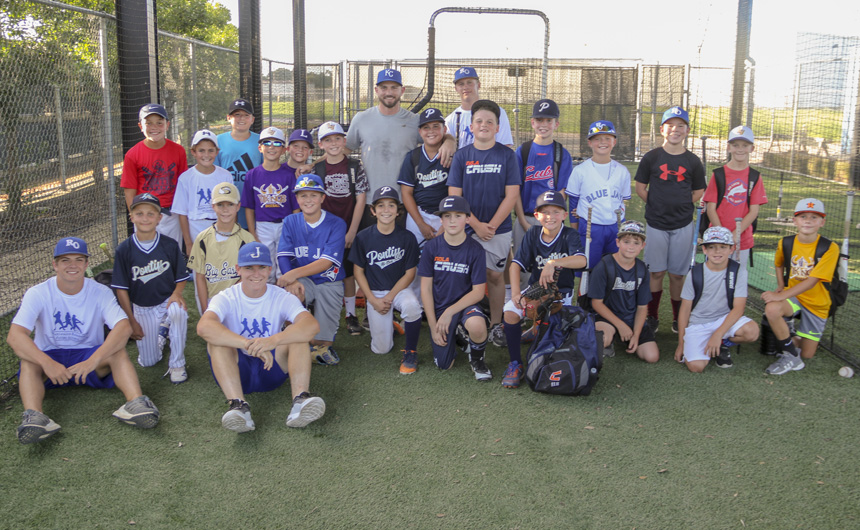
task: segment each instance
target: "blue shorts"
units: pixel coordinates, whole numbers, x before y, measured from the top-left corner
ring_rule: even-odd
[[[436,366],[443,369],[450,367],[456,356],[457,350],[455,335],[457,328],[460,323],[464,324],[467,319],[477,316],[483,318],[486,324],[489,320],[478,305],[473,305],[466,308],[458,314],[454,315],[449,326],[446,346],[439,346],[431,338],[431,342],[434,359]]]
[[[589,249],[588,263],[592,269],[597,265],[604,255],[614,253],[618,251],[616,240],[618,232],[618,225],[614,223],[611,225],[600,225],[592,223],[592,240]],[[586,243],[586,239],[587,223],[585,219],[580,219],[578,226],[582,247],[585,251]],[[576,271],[575,276],[580,277],[582,273],[581,271]]]
[[[289,377],[288,373],[283,370],[278,364],[277,359],[273,359],[273,364],[269,370],[265,370],[263,361],[259,358],[250,356],[237,349],[239,374],[243,393],[266,392],[274,390],[280,387]],[[211,356],[207,354],[209,359],[211,371]],[[217,378],[213,372],[213,377],[217,384]],[[274,356],[274,349],[272,352]]]
[[[66,367],[70,367],[76,364],[88,360],[101,345],[86,349],[62,349],[46,350],[44,353],[52,359]],[[114,388],[115,384],[112,374],[108,373],[105,377],[101,378],[93,371],[88,374],[84,382],[80,385],[72,379],[62,385],[56,385],[50,379],[46,379],[44,383],[45,388],[48,389],[72,386],[80,386],[85,385],[94,388]],[[17,375],[20,376],[20,367]]]

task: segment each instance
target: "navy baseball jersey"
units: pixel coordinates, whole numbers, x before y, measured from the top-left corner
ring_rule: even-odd
[[[159,305],[172,295],[177,283],[190,280],[192,276],[186,265],[186,261],[176,241],[157,233],[155,239],[149,242],[140,242],[135,234],[119,244],[116,250],[111,288],[127,290],[132,303],[139,306],[148,307]]]
[[[417,242],[414,235],[403,227],[396,227],[391,234],[382,234],[374,224],[358,233],[351,248],[349,256],[350,261],[364,270],[369,287],[375,291],[384,291],[391,290],[398,281],[405,275],[406,271],[417,266],[419,259],[419,252]]]
[[[533,226],[526,233],[513,261],[519,265],[522,270],[530,272],[529,283],[534,283],[538,280],[547,261],[575,255],[584,255],[578,231],[564,225],[554,239],[550,243],[545,242],[541,236],[543,226]],[[574,286],[574,273],[573,269],[564,268],[560,273],[557,285],[560,291],[572,291]]]
[[[645,265],[637,258],[631,270],[626,270],[615,262],[615,268],[606,266],[606,261],[613,258],[604,258],[594,268],[591,274],[588,287],[588,297],[594,299],[601,299],[612,313],[632,328],[637,307],[648,304],[651,300],[650,285]],[[636,272],[637,268],[646,271],[644,278],[637,278]],[[606,295],[608,283],[612,285],[608,296]]]
[[[419,277],[433,277],[433,293],[436,317],[442,314],[445,310],[471,291],[473,286],[486,283],[486,258],[484,249],[477,241],[469,237],[461,244],[457,246],[450,245],[442,235],[426,242],[419,261],[418,272]]]
[[[345,246],[346,225],[345,220],[322,210],[320,219],[312,225],[306,222],[301,212],[285,217],[278,247],[278,262],[282,274],[296,268],[302,267],[322,258],[331,261],[332,265],[327,270],[309,277],[316,284],[341,281],[345,278],[342,262]]]
[[[449,173],[448,186],[463,189],[462,195],[468,202],[473,216],[483,223],[489,222],[496,213],[505,196],[505,186],[519,186],[521,182],[520,171],[514,151],[497,142],[491,149],[479,150],[472,144],[461,149],[455,154]],[[512,226],[509,214],[496,230],[496,235],[511,232]],[[470,235],[474,231],[467,226],[467,231]]]
[[[432,160],[428,159],[422,145],[414,150],[419,152],[419,160],[417,171],[413,164],[413,151],[407,154],[402,165],[398,182],[402,186],[408,186],[413,188],[413,198],[420,209],[428,213],[433,213],[438,210],[438,205],[448,194],[448,169],[442,166],[438,155]]]
[[[537,198],[546,191],[564,191],[568,184],[569,178],[573,169],[571,158],[569,153],[565,148],[561,147],[561,158],[559,166],[559,175],[554,175],[554,147],[552,143],[548,145],[540,145],[533,142],[529,151],[522,182],[521,195],[524,211],[528,215],[533,214]],[[519,167],[523,169],[522,150],[522,145],[515,150]]]
[[[692,222],[695,206],[692,202],[692,191],[697,190],[704,190],[706,186],[703,167],[700,159],[689,150],[677,156],[668,153],[661,146],[646,153],[640,161],[634,181],[648,185],[648,197],[646,205],[645,216],[648,225],[666,231],[683,228]]]

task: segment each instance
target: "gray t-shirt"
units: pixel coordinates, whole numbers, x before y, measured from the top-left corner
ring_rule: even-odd
[[[368,196],[372,196],[377,189],[383,186],[389,186],[399,190],[397,182],[402,164],[406,155],[420,143],[418,131],[418,115],[402,108],[397,114],[389,116],[382,115],[377,106],[357,113],[350,124],[347,134],[347,147],[353,151],[360,148],[362,161],[369,183]]]
[[[703,271],[703,290],[700,300],[691,314],[689,324],[694,325],[712,322],[723,318],[730,312],[728,305],[726,294],[725,277],[727,269],[717,272],[712,271],[704,264]],[[739,270],[735,287],[735,297],[745,298],[748,296],[747,271],[742,266]],[[692,282],[692,273],[688,273],[685,280],[681,296],[683,300],[693,300],[695,295]]]

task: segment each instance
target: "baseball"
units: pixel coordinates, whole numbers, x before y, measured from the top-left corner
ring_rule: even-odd
[[[846,378],[850,378],[853,377],[854,373],[853,369],[848,366],[844,366],[839,369],[839,375]]]

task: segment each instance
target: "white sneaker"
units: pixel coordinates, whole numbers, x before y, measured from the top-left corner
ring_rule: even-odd
[[[802,370],[805,366],[805,365],[800,356],[795,356],[785,352],[778,354],[778,359],[766,369],[766,373],[770,375],[782,375],[791,371],[795,371]]]
[[[304,427],[308,424],[322,417],[325,412],[325,404],[321,397],[313,397],[307,392],[303,392],[294,398],[291,411],[287,417],[286,422],[286,426],[297,428]]]
[[[247,402],[237,399],[229,400],[230,408],[222,417],[222,426],[227,429],[239,433],[241,433],[255,430],[255,425],[251,417],[250,408]]]
[[[188,378],[186,370],[184,366],[183,367],[169,368],[163,377],[169,376],[171,383],[175,384],[179,384],[185,382]]]

